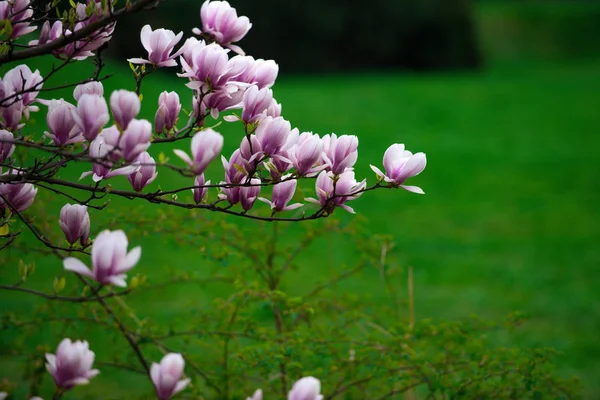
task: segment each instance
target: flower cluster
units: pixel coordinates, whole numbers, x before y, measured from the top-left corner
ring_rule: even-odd
[[[76,19],[73,24],[67,22],[60,19],[51,24],[49,20],[43,24],[39,38],[28,42],[30,46],[45,44],[70,35],[75,32],[79,31],[96,22],[98,19],[112,11],[112,2],[102,2],[94,0],[75,4],[75,11]],[[59,48],[53,51],[54,55],[59,58],[66,59],[83,60],[94,55],[97,50],[111,39],[115,27],[115,23],[110,23],[92,32],[88,35],[80,40],[73,41],[64,47]]]

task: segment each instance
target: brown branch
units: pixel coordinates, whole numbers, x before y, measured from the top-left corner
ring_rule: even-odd
[[[26,293],[42,297],[48,300],[55,300],[69,302],[79,303],[95,301],[97,300],[97,297],[78,297],[64,296],[54,295],[38,291],[32,289],[9,285],[0,285],[0,290],[4,290],[15,291]],[[133,290],[129,289],[122,292],[113,292],[105,295],[99,296],[104,299],[112,297],[125,295],[131,292]]]

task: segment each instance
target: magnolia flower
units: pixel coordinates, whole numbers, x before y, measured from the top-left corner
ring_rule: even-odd
[[[183,36],[183,31],[176,35],[171,30],[161,29],[152,30],[151,26],[147,24],[141,30],[140,36],[143,47],[148,51],[148,60],[140,58],[136,58],[128,59],[129,62],[136,64],[153,64],[159,67],[172,67],[178,65],[174,59],[181,54],[181,50],[171,55],[174,48]]]
[[[218,43],[230,49],[239,54],[244,54],[243,50],[238,46],[231,44],[240,40],[245,36],[252,26],[248,18],[244,16],[238,17],[236,10],[226,1],[212,1],[206,0],[201,7],[200,14],[202,22],[202,31],[194,27],[193,32],[198,35],[204,33],[209,35]]]
[[[217,119],[220,112],[241,107],[244,91],[236,87],[233,92],[231,92],[225,89],[220,89],[208,94],[208,95],[203,98],[202,105],[205,108],[210,109],[210,114],[212,118]],[[231,121],[231,118],[225,119]]]
[[[39,71],[39,70],[32,71],[26,64],[21,64],[7,72],[4,76],[3,81],[5,93],[6,96],[14,94],[18,94],[18,98],[23,102],[23,106],[26,107],[32,104],[35,100],[43,84],[44,80]],[[37,112],[37,107],[32,110]]]
[[[210,185],[210,180],[205,182],[204,174],[195,176],[194,186],[198,186],[192,189],[195,203],[198,204],[203,202],[206,196],[208,191],[208,187],[203,187],[206,185]]]
[[[79,101],[82,95],[87,94],[102,96],[104,95],[104,91],[102,83],[98,81],[92,81],[83,84],[77,85],[74,90],[73,95],[76,101]]]
[[[325,135],[322,140],[323,142],[323,155],[324,163],[328,165],[328,169],[332,171],[335,174],[341,174],[347,168],[351,168],[356,162],[358,155],[357,149],[358,145],[358,138],[353,135],[342,135],[338,137],[336,134],[332,133],[331,135]]]
[[[240,187],[239,190],[240,201],[242,208],[246,211],[250,210],[253,206],[258,197],[261,188],[260,184],[261,180],[257,178],[252,178],[249,185]]]
[[[77,110],[74,105],[61,99],[59,100],[50,100],[48,103],[48,111],[46,119],[48,128],[50,132],[45,132],[45,135],[51,139],[56,145],[61,146],[84,141],[84,139],[79,128],[76,123],[74,116]]]
[[[76,123],[85,138],[90,141],[96,138],[104,126],[108,123],[109,119],[108,107],[105,99],[101,95],[87,94],[82,94],[78,101],[77,112],[73,114]]]
[[[271,89],[265,88],[259,90],[257,86],[251,86],[244,92],[243,99],[243,110],[241,120],[248,124],[251,124],[266,116],[266,110],[270,107],[273,100],[273,93]]]
[[[122,130],[126,129],[130,121],[138,115],[141,106],[139,96],[134,92],[123,90],[116,90],[111,94],[110,101],[110,105],[113,116],[116,123]]]
[[[37,26],[31,26],[31,20],[34,12],[30,4],[30,0],[12,0],[10,1],[4,1],[0,2],[0,20],[4,20],[6,19],[10,21],[12,29],[9,38],[13,40],[36,30]]]
[[[263,398],[263,394],[261,389],[257,389],[252,396],[253,397],[247,397],[246,400],[262,400]]]
[[[287,156],[300,176],[314,176],[327,166],[326,165],[314,166],[319,163],[322,155],[323,143],[321,139],[318,135],[308,132],[304,132],[299,137],[295,144],[288,149]]]
[[[141,254],[141,247],[137,246],[127,253],[128,240],[124,232],[120,230],[116,231],[105,230],[97,236],[92,245],[91,255],[93,267],[91,271],[83,262],[73,257],[68,257],[63,260],[64,269],[92,278],[94,280],[103,284],[111,284],[122,287],[128,286],[125,281],[126,276],[125,273],[136,265],[140,258]]]
[[[136,171],[129,175],[128,174],[128,179],[132,186],[134,190],[138,192],[142,190],[146,186],[154,181],[158,174],[156,170],[156,165],[155,161],[148,152],[142,152],[138,157],[134,163],[140,165],[140,169]]]
[[[229,161],[223,156],[221,158],[223,166],[225,170],[225,179],[230,183],[240,183],[247,175],[247,168],[249,168],[248,161],[242,154],[241,149],[236,149],[232,154]]]
[[[356,199],[362,194],[362,190],[366,187],[366,180],[359,182],[356,181],[353,169],[348,169],[342,173],[337,175],[330,171],[322,171],[317,178],[315,186],[318,199],[309,198],[305,199],[310,202],[318,204],[330,213],[334,211],[334,208],[338,206],[353,214],[355,213],[353,209],[345,204],[348,201]]]
[[[181,379],[184,371],[185,362],[181,354],[175,353],[169,353],[162,358],[160,364],[152,363],[150,374],[153,383],[159,400],[168,400],[174,395],[181,391],[190,383],[190,379]]]
[[[191,147],[193,159],[190,158],[186,152],[175,148],[174,153],[190,166],[192,170],[192,172],[198,175],[202,174],[210,163],[219,155],[223,145],[223,136],[219,133],[211,129],[206,129],[195,134],[193,138],[192,137]]]
[[[404,144],[392,144],[386,151],[383,158],[383,162],[386,172],[385,174],[377,167],[370,165],[371,169],[376,173],[379,178],[395,186],[399,186],[406,190],[420,194],[425,194],[421,188],[414,186],[402,185],[406,180],[421,173],[424,169],[426,165],[426,155],[420,152],[413,155],[410,151],[406,150]]]
[[[282,148],[286,144],[288,137],[292,131],[290,123],[281,117],[274,118],[270,117],[266,117],[260,121],[256,130],[256,136],[262,146],[263,153],[270,156],[277,155]]]
[[[90,219],[87,210],[87,206],[75,204],[74,205],[66,204],[62,208],[60,214],[59,224],[64,234],[67,241],[72,245],[79,240],[82,246],[86,246],[88,243],[90,232]]]
[[[149,148],[152,132],[152,126],[148,120],[132,120],[128,125],[127,129],[123,133],[119,142],[119,147],[122,152],[123,157],[126,161],[131,162],[137,159],[139,155]]]
[[[320,393],[321,386],[319,380],[313,377],[304,377],[294,383],[294,384],[288,395],[288,400],[320,400],[324,398]]]
[[[29,208],[33,204],[37,191],[33,184],[27,183],[20,183],[16,184],[8,183],[0,184],[0,209],[9,208],[9,210],[13,209],[18,212],[22,212]],[[9,173],[13,173],[12,169]]]
[[[140,164],[133,164],[112,170],[113,162],[121,158],[122,153],[118,150],[117,145],[120,139],[119,133],[117,128],[113,126],[102,131],[91,143],[89,149],[89,155],[92,160],[92,171],[83,172],[79,179],[82,179],[87,176],[92,175],[93,182],[98,182],[103,179],[108,179],[116,176],[129,175],[140,170]]]
[[[46,358],[47,362],[46,367],[54,379],[56,386],[63,389],[69,389],[77,385],[88,384],[90,379],[99,374],[98,370],[92,368],[95,356],[94,352],[89,349],[88,341],[77,341],[73,342],[67,338],[61,341],[56,351],[56,355],[50,354],[46,354]]]
[[[190,78],[193,81],[186,85],[195,91],[202,87],[204,92],[209,90],[208,81],[213,89],[222,87],[227,82],[228,78],[227,74],[232,66],[229,62],[227,51],[215,42],[207,45],[203,42],[198,42],[190,45],[192,49],[187,49],[189,56],[189,61],[182,57],[180,59],[182,66],[183,72],[177,76]]]
[[[6,130],[0,130],[0,163],[2,163],[8,159],[12,154],[15,148],[14,141],[14,134]]]
[[[158,101],[159,106],[155,115],[154,126],[155,131],[159,133],[173,128],[177,122],[180,111],[182,106],[179,100],[179,96],[175,91],[171,92],[163,91],[160,95]]]
[[[303,204],[299,203],[288,205],[295,193],[297,185],[297,179],[292,179],[291,180],[287,180],[278,183],[273,186],[272,195],[272,202],[264,198],[260,198],[258,199],[270,205],[271,209],[278,212],[281,211],[293,210],[303,206]],[[283,177],[284,180],[289,177]]]

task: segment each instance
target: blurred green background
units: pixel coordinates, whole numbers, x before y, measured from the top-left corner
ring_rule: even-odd
[[[255,2],[272,8],[269,18],[254,10],[254,1],[230,2],[256,24],[240,45],[256,58],[276,58],[282,71],[273,92],[283,106],[283,115],[301,130],[357,134],[360,140],[357,174],[375,180],[367,164],[379,165],[389,143],[402,142],[412,151],[426,151],[429,163],[425,171],[410,183],[424,188],[425,197],[403,192],[376,191],[352,203],[358,213],[366,217],[371,232],[393,234],[401,266],[414,266],[416,318],[456,319],[475,313],[485,318],[499,318],[516,309],[531,314],[531,320],[511,338],[496,338],[500,344],[527,346],[553,346],[563,353],[557,362],[562,373],[579,375],[583,380],[586,398],[600,398],[600,164],[600,1],[532,1],[428,2],[419,15],[409,7],[398,21],[385,11],[406,2],[376,1],[354,5],[362,20],[348,19],[357,36],[335,36],[346,31],[346,22],[319,16],[340,13],[339,8],[312,5],[304,9],[316,20],[295,19],[302,27],[274,21],[280,7],[295,15],[280,2]],[[130,242],[145,248],[139,267],[153,283],[159,281],[169,266],[189,271],[203,270],[196,248],[206,244],[188,237],[185,244],[164,235],[132,235]],[[208,296],[206,291],[183,286],[166,292],[170,301],[131,297],[139,313],[161,320],[186,316],[189,298]],[[36,262],[38,272],[31,286],[51,290],[48,277],[64,275],[57,261],[16,249],[0,252],[2,282],[17,280],[16,261]],[[124,28],[129,42],[121,36],[110,44],[113,55],[138,56],[139,26],[149,21],[155,28],[170,11],[142,13],[137,21],[119,23],[117,33]],[[171,70],[170,75],[152,76],[144,82],[142,115],[152,120],[159,92],[176,89],[184,102],[190,94]],[[287,289],[313,274],[325,276],[331,272],[327,246],[314,246],[306,256],[306,270],[290,278]],[[199,25],[199,2],[174,2],[178,17],[164,24],[189,35],[192,27]],[[115,75],[104,84],[109,93],[113,88],[135,88],[130,72],[123,58],[108,62],[106,71]],[[376,300],[381,296],[376,270],[351,282],[348,287]],[[0,292],[2,308],[26,313],[32,311],[36,301],[26,296]],[[94,230],[120,227],[117,215],[91,212]],[[226,157],[239,142],[239,126],[220,125],[226,139]],[[57,214],[63,200],[48,197],[32,211]],[[93,66],[81,66],[54,78],[53,86],[78,76],[84,77]],[[141,204],[135,211],[150,217],[158,206]],[[154,184],[189,185],[183,178],[162,179]],[[341,263],[350,255],[340,242],[334,250]],[[312,32],[327,45],[320,47],[304,36]],[[217,164],[210,172],[212,180],[219,180],[222,172]],[[328,58],[329,51],[336,53],[335,40],[344,42],[337,57]],[[402,29],[410,21],[411,33],[405,37],[392,28]],[[5,362],[1,375],[14,376]],[[48,73],[50,64],[43,60],[38,67]],[[418,26],[435,27],[435,35]],[[58,225],[48,227],[58,237]],[[210,218],[231,219],[220,214]],[[63,96],[72,101],[68,90]]]

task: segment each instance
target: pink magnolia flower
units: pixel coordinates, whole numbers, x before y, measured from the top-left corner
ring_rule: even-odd
[[[190,379],[181,379],[184,371],[185,362],[181,354],[175,353],[169,353],[162,358],[160,364],[152,363],[150,374],[159,400],[168,400],[174,395],[183,390],[190,383]]]
[[[14,137],[13,133],[6,130],[0,130],[0,163],[4,163],[12,154],[15,148],[14,141]]]
[[[45,135],[51,139],[56,145],[61,146],[84,141],[84,139],[79,128],[76,123],[74,116],[77,111],[76,107],[72,104],[61,99],[59,100],[50,100],[48,103],[48,111],[46,119],[48,128],[50,132],[45,132]]]
[[[89,149],[89,155],[92,160],[92,171],[84,172],[79,179],[81,179],[89,175],[93,175],[93,181],[97,182],[103,179],[108,179],[116,176],[125,175],[129,175],[139,170],[140,166],[136,164],[129,165],[112,170],[113,161],[117,161],[121,156],[121,152],[116,148],[119,138],[119,132],[117,128],[113,126],[103,130],[91,143]]]
[[[62,208],[60,214],[59,224],[64,234],[67,241],[72,245],[79,240],[82,246],[86,246],[88,243],[90,232],[90,219],[87,210],[87,206],[76,204],[73,205],[69,204],[65,204]]]
[[[10,22],[13,30],[9,36],[10,39],[14,39],[35,31],[38,27],[30,25],[33,14],[33,10],[30,4],[30,0],[9,0],[0,2],[0,20],[8,19]]]
[[[206,185],[210,185],[210,180],[205,182],[204,174],[195,176],[194,186],[198,186],[193,189],[192,190],[195,203],[199,204],[203,202],[206,196],[208,191],[208,187],[203,187]]]
[[[179,96],[175,91],[171,92],[163,91],[160,95],[158,101],[159,106],[155,115],[154,126],[155,131],[159,133],[163,132],[165,130],[172,130],[177,122],[182,105],[179,100]]]
[[[200,14],[202,22],[202,31],[194,27],[193,32],[198,35],[204,33],[209,35],[218,43],[231,49],[238,54],[244,54],[241,48],[231,44],[240,40],[245,36],[252,26],[248,18],[244,16],[238,17],[236,10],[226,1],[212,1],[206,0],[201,7]]]
[[[253,397],[247,397],[246,400],[262,400],[263,398],[263,393],[261,389],[257,389],[252,396]]]
[[[414,186],[402,185],[406,180],[421,173],[424,169],[426,165],[426,155],[420,152],[413,155],[410,151],[406,150],[404,144],[392,144],[386,151],[383,158],[383,162],[386,172],[385,174],[378,168],[372,165],[370,167],[377,175],[381,179],[395,186],[399,186],[406,190],[420,194],[425,194],[421,188]]]
[[[293,210],[303,206],[303,204],[299,203],[288,205],[295,193],[297,185],[297,179],[292,179],[277,183],[273,186],[272,197],[272,201],[261,197],[260,200],[270,205],[272,210],[278,212],[282,211]],[[283,177],[284,180],[289,177]]]
[[[323,142],[323,155],[324,163],[328,165],[328,169],[337,174],[341,174],[347,168],[351,168],[356,162],[358,155],[357,149],[358,145],[358,138],[353,135],[342,135],[338,137],[336,134],[332,133],[331,135],[325,135],[322,140]]]
[[[174,153],[190,166],[194,174],[199,175],[203,173],[207,167],[220,153],[223,145],[223,136],[219,133],[211,129],[206,129],[195,134],[192,139],[191,146],[193,160],[188,154],[181,150],[175,148]]]
[[[128,175],[128,179],[132,186],[134,190],[138,192],[143,190],[143,188],[154,181],[158,174],[156,170],[156,165],[155,161],[148,152],[142,152],[138,157],[135,162],[135,164],[139,164],[140,166],[139,170]]]
[[[0,209],[7,208],[16,210],[18,212],[22,212],[29,208],[33,204],[37,191],[33,184],[27,183],[4,183],[0,185]],[[9,174],[15,173],[12,169]]]
[[[73,95],[76,101],[79,101],[82,95],[87,94],[100,96],[104,96],[104,91],[102,83],[98,81],[92,81],[83,84],[77,85],[74,90]]]
[[[92,270],[77,258],[72,257],[64,258],[63,263],[65,270],[89,277],[98,282],[123,287],[127,286],[125,279],[127,277],[125,273],[135,266],[139,260],[141,255],[141,247],[137,246],[127,253],[128,241],[124,232],[120,230],[114,231],[105,230],[97,236],[92,245],[91,255],[93,267]]]
[[[220,112],[238,108],[241,108],[244,91],[236,87],[234,87],[231,91],[224,89],[217,90],[205,96],[202,102],[202,107],[206,109],[210,109],[210,114],[212,118],[217,119]]]
[[[110,101],[110,105],[113,116],[116,123],[122,130],[126,129],[130,121],[138,115],[141,106],[139,96],[134,92],[123,90],[116,90],[111,94]]]
[[[124,159],[129,162],[136,160],[138,156],[149,148],[152,132],[152,126],[148,120],[139,120],[135,119],[128,123],[128,126],[123,133],[119,142],[119,147],[122,152]]]
[[[2,81],[6,96],[17,94],[17,99],[22,101],[24,107],[30,106],[35,100],[43,84],[43,78],[38,70],[32,71],[26,64],[22,64],[6,72],[6,73]],[[37,111],[37,108],[33,108],[32,111]]]
[[[264,154],[271,156],[277,155],[284,145],[286,144],[288,137],[292,132],[291,126],[289,122],[281,117],[274,118],[270,117],[265,117],[260,122],[256,130],[256,136],[262,146],[262,150]]]
[[[257,199],[259,194],[260,194],[261,186],[260,187],[261,180],[257,178],[252,178],[250,181],[250,185],[241,186],[239,189],[240,201],[242,208],[246,211],[250,210],[253,206]]]
[[[221,158],[223,166],[225,170],[225,178],[227,182],[232,183],[239,183],[248,176],[247,172],[249,167],[249,163],[247,159],[242,155],[242,151],[240,149],[236,149],[232,154],[229,161],[223,156]]]
[[[340,207],[351,213],[355,213],[353,209],[345,204],[348,201],[353,200],[361,196],[363,190],[366,186],[366,180],[359,182],[356,181],[353,169],[348,169],[336,176],[332,171],[323,171],[318,175],[315,186],[318,199],[310,198],[305,199],[310,202],[318,204],[330,213],[334,211],[335,207]]]
[[[298,138],[296,142],[287,152],[287,156],[300,176],[314,176],[326,167],[326,165],[317,165],[321,158],[323,150],[323,142],[319,136],[310,132],[303,132]]]
[[[94,140],[104,126],[108,123],[109,119],[108,107],[106,101],[102,96],[90,94],[83,94],[79,99],[77,108],[77,112],[73,114],[74,120],[85,138],[90,141]]]
[[[288,400],[320,400],[324,398],[320,393],[321,388],[320,381],[313,377],[304,377],[294,383],[294,384],[288,395]]]
[[[278,75],[279,67],[277,63],[273,60],[255,59],[250,56],[245,56],[247,66],[241,74],[236,77],[236,81],[246,82],[245,83],[257,85],[259,89],[272,87],[274,84]]]
[[[92,368],[95,356],[94,352],[89,349],[89,345],[87,341],[78,341],[72,342],[70,339],[66,338],[60,342],[55,355],[51,354],[46,354],[46,358],[47,362],[46,367],[53,378],[57,387],[65,389],[69,389],[77,385],[81,385],[88,384],[90,379],[99,374],[98,370]]]
[[[195,90],[202,88],[202,92],[206,93],[212,88],[219,88],[225,84],[229,78],[229,72],[232,66],[229,61],[228,55],[226,50],[216,43],[212,43],[207,45],[201,41],[189,44],[190,49],[185,49],[190,59],[181,56],[180,61],[182,65],[183,72],[177,76],[190,78],[192,81],[186,85]]]
[[[265,117],[268,109],[273,101],[273,93],[271,89],[265,88],[259,90],[257,86],[252,86],[245,90],[243,97],[243,106],[242,119],[245,123],[250,124],[257,122],[260,119]]]
[[[150,25],[145,25],[142,29],[140,34],[142,45],[148,52],[148,60],[140,58],[136,58],[128,59],[129,62],[136,64],[153,64],[159,67],[172,67],[178,65],[174,59],[181,54],[182,49],[171,55],[174,48],[181,39],[184,32],[180,32],[176,36],[173,31],[164,29],[157,29],[153,31]]]

